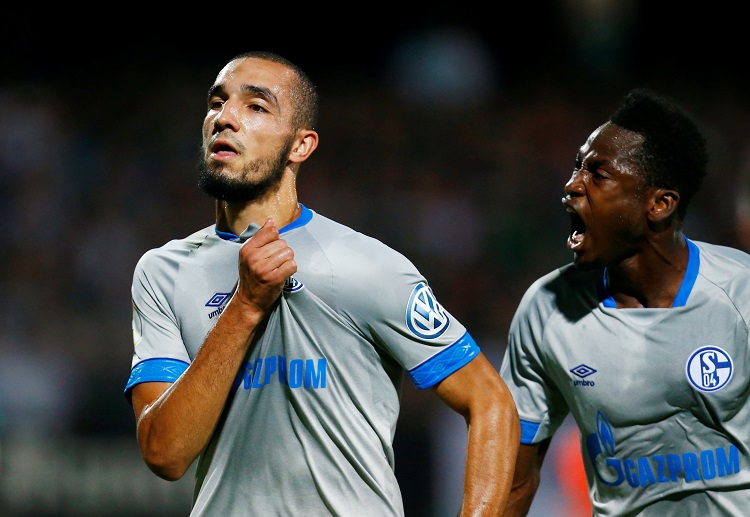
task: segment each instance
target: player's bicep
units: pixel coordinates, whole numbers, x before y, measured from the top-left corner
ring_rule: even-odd
[[[492,365],[483,354],[479,353],[476,357],[431,388],[445,403],[455,411],[468,417],[472,405],[478,403],[486,396],[493,393],[498,393],[510,398],[510,394]],[[496,388],[489,391],[489,387]]]
[[[131,392],[133,409],[137,423],[140,419],[142,414],[148,408],[173,384],[169,382],[143,382],[133,386]]]

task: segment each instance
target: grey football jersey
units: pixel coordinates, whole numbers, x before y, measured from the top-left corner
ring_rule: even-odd
[[[690,256],[686,274],[672,309],[617,309],[607,290],[603,270],[581,271],[571,264],[541,277],[527,290],[512,321],[507,351],[499,371],[512,391],[522,420],[522,443],[534,444],[551,437],[571,412],[581,432],[581,445],[594,514],[604,516],[747,516],[750,509],[750,431],[748,325],[750,318],[750,257],[739,250],[688,240]]]
[[[403,515],[403,503],[394,472],[393,440],[399,411],[403,372],[407,371],[419,389],[432,386],[475,358],[480,350],[463,325],[439,304],[424,278],[406,257],[377,241],[303,207],[301,217],[279,231],[294,251],[299,270],[289,279],[265,327],[256,336],[214,436],[199,459],[192,515],[223,516],[267,515],[272,516],[376,516]],[[236,288],[238,253],[242,243],[259,229],[253,224],[239,237],[218,232],[213,225],[184,238],[146,252],[137,265],[132,286],[134,351],[131,374],[125,390],[126,397],[134,384],[151,381],[174,381],[185,371]]]

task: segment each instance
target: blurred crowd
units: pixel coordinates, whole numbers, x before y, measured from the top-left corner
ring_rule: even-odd
[[[564,246],[569,224],[560,204],[563,186],[572,171],[577,149],[631,86],[648,86],[675,97],[691,111],[707,134],[711,156],[709,176],[685,223],[689,237],[750,249],[750,94],[732,79],[716,77],[710,88],[671,74],[587,76],[555,70],[511,78],[479,42],[454,35],[427,46],[404,46],[378,75],[369,77],[308,70],[321,89],[320,148],[300,172],[300,200],[312,209],[380,239],[409,256],[430,281],[442,304],[466,325],[492,361],[499,367],[510,319],[523,292],[534,279],[571,259]],[[62,78],[46,82],[15,80],[0,82],[0,354],[0,443],[5,445],[36,440],[53,444],[74,438],[134,440],[133,414],[122,395],[132,356],[130,289],[133,267],[143,251],[213,223],[213,202],[197,189],[195,168],[207,89],[227,55],[217,61],[170,67],[112,69],[101,88],[67,85]],[[403,480],[407,515],[439,515],[441,477],[450,478],[450,435],[432,398],[407,385],[396,444],[397,472]]]

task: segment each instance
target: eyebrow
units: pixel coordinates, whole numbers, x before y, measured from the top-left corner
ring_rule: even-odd
[[[259,97],[277,106],[279,105],[276,95],[268,88],[260,86],[247,84],[243,84],[240,89],[244,93]],[[219,96],[226,91],[225,90],[222,84],[215,84],[210,87],[208,91],[208,98],[215,96]]]

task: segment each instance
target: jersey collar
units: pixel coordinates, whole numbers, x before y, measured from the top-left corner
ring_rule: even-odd
[[[296,219],[280,229],[279,232],[281,234],[303,226],[307,224],[312,219],[313,213],[311,210],[301,203],[299,203],[300,209],[300,214]],[[239,236],[231,232],[226,232],[215,229],[216,235],[222,239],[234,242],[244,242],[257,232],[259,228],[257,224],[251,223],[245,231]]]
[[[700,263],[700,252],[698,247],[692,241],[685,237],[689,252],[687,268],[682,283],[673,303],[672,308],[685,306],[694,285],[697,279]],[[615,300],[609,292],[607,284],[607,269],[605,266],[600,285],[600,298],[604,306],[608,308],[616,308]]]

